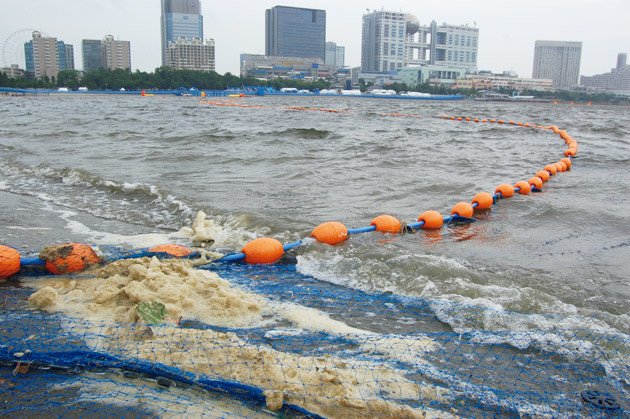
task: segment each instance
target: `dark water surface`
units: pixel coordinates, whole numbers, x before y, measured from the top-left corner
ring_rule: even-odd
[[[615,334],[630,334],[630,121],[628,108],[605,106],[368,100],[353,98],[244,98],[234,103],[265,106],[261,108],[218,107],[190,97],[49,96],[0,99],[0,240],[29,253],[49,240],[66,241],[81,234],[80,226],[93,230],[84,236],[97,244],[106,244],[113,234],[131,235],[172,230],[188,225],[199,209],[224,227],[218,246],[237,250],[255,235],[273,236],[286,243],[306,236],[318,223],[337,219],[352,228],[367,225],[374,216],[386,212],[412,223],[422,211],[434,209],[446,214],[457,201],[468,201],[479,191],[493,192],[497,184],[527,179],[546,164],[560,160],[564,146],[560,138],[548,132],[510,126],[453,122],[436,118],[439,114],[489,117],[562,127],[580,143],[580,153],[571,171],[553,177],[542,193],[502,200],[475,224],[445,228],[439,233],[421,233],[390,237],[373,234],[354,236],[344,245],[334,247],[312,244],[296,250],[298,271],[318,279],[368,291],[385,291],[428,298],[437,316],[456,331],[539,330],[553,327],[602,330]],[[287,106],[324,107],[347,111],[342,113],[288,110]],[[451,310],[453,304],[476,307],[470,310]],[[385,115],[393,113],[414,114],[406,117]]]

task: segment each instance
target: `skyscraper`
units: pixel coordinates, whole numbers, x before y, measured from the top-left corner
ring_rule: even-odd
[[[325,10],[280,6],[276,6],[266,10],[266,42],[265,55],[274,56],[316,58],[325,59],[326,14]]]
[[[385,73],[404,66],[405,50],[406,18],[406,14],[401,12],[375,11],[374,12],[363,15],[361,62],[361,68],[363,72],[376,73]]]
[[[37,78],[45,76],[52,78],[57,77],[59,70],[70,69],[74,69],[74,61],[73,46],[60,41],[53,37],[44,37],[38,31],[32,33],[32,40],[24,44],[25,50],[26,71],[33,76]]]
[[[74,52],[73,45],[69,44],[66,44],[62,41],[57,41],[57,59],[59,70],[74,70]]]
[[[103,67],[102,50],[102,40],[94,40],[82,39],[82,63],[84,71],[92,71]]]
[[[131,69],[130,54],[130,41],[125,41],[115,40],[112,35],[107,35],[101,43],[103,67],[110,69]]]
[[[345,47],[337,45],[335,42],[326,42],[325,63],[333,66],[340,67],[344,67],[345,63]]]
[[[167,60],[167,56],[166,52],[170,42],[173,42],[180,38],[191,40],[196,39],[203,40],[203,18],[201,14],[201,9],[200,0],[162,0],[161,30],[162,42],[162,65],[166,65]]]
[[[535,50],[533,68],[533,78],[538,79],[552,79],[554,87],[559,88],[569,88],[578,84],[580,69],[582,42],[546,41],[537,40],[535,43]]]
[[[475,72],[477,68],[477,60],[479,29],[465,25],[451,25],[447,24],[439,25],[434,21],[428,26],[421,26],[415,16],[401,12],[376,11],[363,15],[362,51],[362,72],[384,73],[412,65],[434,65],[465,69],[469,73]]]

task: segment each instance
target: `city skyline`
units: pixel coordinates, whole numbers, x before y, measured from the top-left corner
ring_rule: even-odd
[[[421,4],[407,0],[381,2],[352,0],[345,2],[296,0],[292,1],[258,1],[254,4],[241,0],[219,5],[208,0],[202,0],[201,13],[204,17],[204,38],[214,38],[217,45],[216,68],[219,73],[231,72],[238,75],[240,53],[265,53],[265,10],[277,5],[322,9],[327,11],[327,26],[326,41],[333,41],[346,47],[346,66],[359,66],[361,59],[361,22],[366,10],[388,10],[414,14],[422,25],[429,24],[431,20],[456,25],[476,25],[482,33],[479,48],[478,69],[495,71],[512,70],[523,76],[531,74],[535,40],[583,41],[581,75],[605,73],[619,52],[627,52],[630,48],[630,30],[623,19],[630,14],[630,2],[611,0],[599,2],[592,0],[558,1],[548,0],[513,1],[508,9],[503,2],[493,0],[481,1],[473,4],[462,0],[448,0],[435,4]],[[66,0],[52,4],[43,0],[31,0],[27,5],[17,0],[6,0],[0,20],[0,41],[12,40],[21,42],[9,42],[5,65],[14,64],[16,43],[23,52],[23,42],[29,39],[30,32],[10,39],[11,34],[22,29],[35,29],[74,45],[80,45],[82,40],[101,36],[105,33],[112,33],[115,37],[130,41],[134,58],[132,70],[152,71],[161,64],[160,5],[159,0],[140,0],[132,2],[121,0],[94,0],[88,5],[80,0]],[[76,63],[81,63],[81,57],[74,56]],[[605,10],[615,10],[614,14],[607,14]],[[611,28],[615,28],[615,36],[611,36]]]

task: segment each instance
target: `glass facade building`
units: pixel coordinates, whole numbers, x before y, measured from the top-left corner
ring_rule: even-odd
[[[69,44],[66,44],[62,41],[57,41],[57,59],[59,70],[74,70],[74,52],[73,45]]]
[[[325,10],[280,6],[276,6],[266,11],[266,42],[265,55],[270,56],[296,57],[325,59],[326,15]]]
[[[203,39],[203,18],[201,14],[201,9],[200,0],[162,0],[161,30],[162,42],[162,65],[166,65],[167,59],[166,53],[169,43],[176,41],[179,38],[184,38],[189,40],[198,39]]]
[[[82,62],[84,71],[90,71],[102,68],[103,67],[102,52],[102,45],[101,40],[91,40],[84,39],[82,42]]]

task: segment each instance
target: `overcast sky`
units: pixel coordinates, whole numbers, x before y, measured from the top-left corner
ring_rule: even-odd
[[[514,69],[522,77],[531,77],[535,40],[583,41],[581,75],[591,75],[606,72],[615,66],[617,53],[630,51],[630,0],[379,0],[287,0],[283,1],[253,0],[201,0],[204,20],[204,36],[216,40],[216,68],[219,73],[239,74],[239,53],[264,53],[264,18],[266,9],[278,5],[324,9],[327,13],[327,41],[333,41],[346,47],[346,65],[360,66],[362,16],[367,10],[382,9],[414,14],[423,26],[434,20],[440,23],[477,25],[480,29],[478,68],[498,72]],[[131,42],[132,68],[151,72],[160,65],[160,0],[0,0],[0,41],[3,45],[2,66],[15,62],[23,63],[23,42],[30,39],[30,33],[23,29],[36,29],[75,46],[75,67],[82,68],[81,39],[100,39],[108,34]]]

